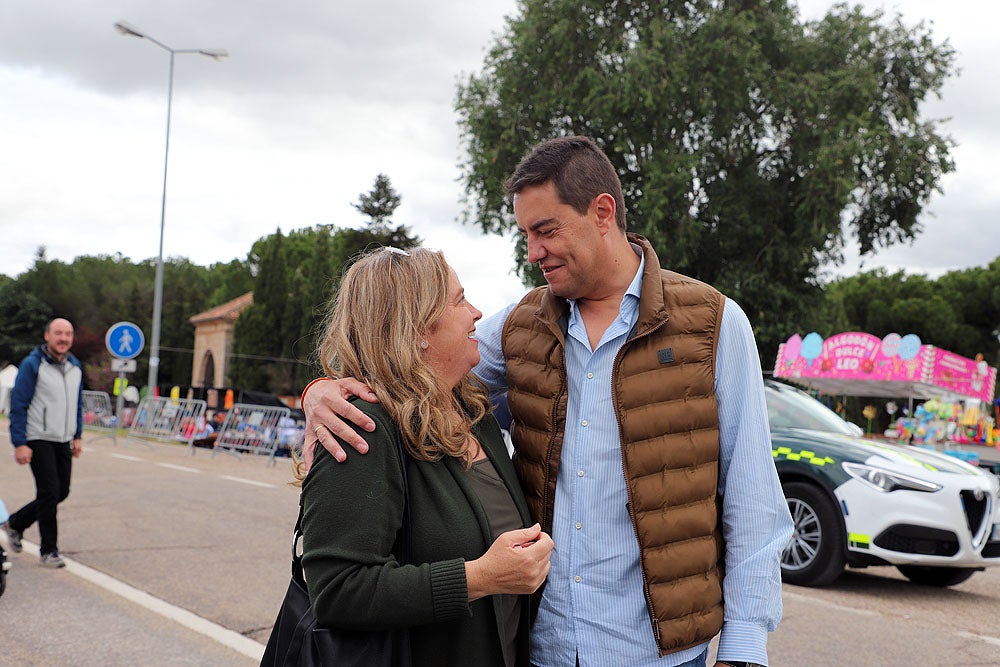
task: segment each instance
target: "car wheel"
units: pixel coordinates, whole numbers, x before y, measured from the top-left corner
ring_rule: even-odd
[[[792,537],[782,553],[781,560],[782,579],[787,583],[804,586],[822,586],[832,583],[843,571],[846,561],[844,532],[837,515],[837,507],[822,490],[811,484],[800,482],[792,482],[783,485],[783,490],[789,510],[793,520],[794,530]]]
[[[914,583],[930,586],[945,587],[956,585],[969,579],[977,570],[973,568],[937,567],[910,565],[900,565],[896,568],[909,580]]]

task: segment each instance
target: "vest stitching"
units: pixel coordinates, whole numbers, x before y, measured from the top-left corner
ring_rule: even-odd
[[[643,591],[647,606],[647,612],[657,645],[661,646],[661,638],[659,626],[654,615],[654,604],[647,572],[646,554],[639,537],[639,524],[634,502],[634,480],[630,480],[629,469],[626,459],[626,439],[622,423],[622,408],[620,392],[614,390],[612,397],[619,435],[620,451],[627,494],[629,514],[639,546],[640,573],[643,581]],[[621,365],[627,351],[632,348],[635,341],[653,334],[667,323],[670,316],[666,314],[655,326],[648,327],[627,340],[618,351],[612,364],[612,387],[619,387]]]
[[[646,445],[657,442],[661,442],[664,440],[675,440],[679,438],[688,439],[682,434],[672,434],[670,435],[658,435],[647,438],[632,440],[629,446]],[[685,433],[697,434],[716,431],[719,429],[711,427],[694,427]]]

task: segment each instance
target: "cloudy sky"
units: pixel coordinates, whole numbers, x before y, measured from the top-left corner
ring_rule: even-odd
[[[201,265],[245,257],[253,241],[279,227],[284,231],[319,224],[358,225],[363,219],[351,206],[380,172],[388,175],[403,201],[393,220],[409,226],[430,245],[445,250],[475,304],[488,313],[520,295],[522,288],[512,274],[512,239],[485,236],[456,222],[461,213],[460,144],[453,105],[457,80],[480,67],[486,48],[516,8],[515,0],[369,0],[365,2],[242,0],[5,0],[0,8],[0,273],[14,277],[31,267],[38,246],[46,246],[48,257],[68,261],[79,255],[121,253],[135,261],[156,256],[158,247],[169,55],[152,42],[118,34],[111,25],[122,19],[173,48],[225,48],[231,56],[220,62],[190,53],[176,57],[164,255],[187,257]],[[1000,52],[990,29],[1000,11],[978,0],[863,2],[902,14],[905,24],[926,21],[957,49],[961,74],[945,86],[944,99],[926,106],[927,116],[951,118],[946,128],[959,144],[953,153],[957,166],[924,219],[925,231],[915,244],[883,252],[863,264],[937,275],[949,269],[985,265],[1000,253],[1000,189],[992,185],[990,157],[1000,152],[1000,139],[994,129],[1000,98],[993,71]],[[822,16],[832,2],[803,0],[801,10],[808,19]],[[844,272],[856,271],[860,263],[852,256]]]

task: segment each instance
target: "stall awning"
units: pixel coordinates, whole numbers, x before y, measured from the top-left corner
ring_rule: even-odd
[[[998,370],[986,364],[930,345],[924,345],[914,333],[903,336],[893,333],[881,338],[862,332],[841,333],[824,339],[814,332],[802,337],[796,333],[780,346],[773,375],[829,394],[924,399],[936,398],[952,401],[971,398],[992,404]]]

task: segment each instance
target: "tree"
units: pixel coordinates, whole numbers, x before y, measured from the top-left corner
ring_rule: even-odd
[[[70,263],[46,259],[45,248],[39,248],[32,268],[7,284],[16,291],[15,300],[23,308],[29,296],[42,305],[27,308],[41,309],[51,317],[65,317],[75,325],[74,352],[88,369],[85,380],[91,389],[110,390],[110,383],[96,384],[93,378],[103,378],[110,363],[104,340],[107,329],[116,322],[125,320],[133,322],[149,335],[151,327],[155,263],[152,258],[137,263],[120,254],[77,257]],[[185,385],[190,383],[194,330],[188,319],[193,315],[229,300],[252,289],[249,267],[238,261],[207,268],[195,265],[185,258],[172,257],[165,260],[161,337],[161,362],[159,376],[164,385]],[[0,341],[17,331],[22,322],[32,322],[25,318],[1,321]],[[140,355],[134,377],[145,377],[148,354]],[[40,327],[37,332],[30,333],[22,344],[36,344],[40,337]]]
[[[361,195],[355,207],[370,218],[362,229],[345,228],[323,225],[292,231],[285,237],[279,233],[257,240],[246,262],[254,271],[254,303],[241,314],[234,333],[234,354],[231,376],[234,383],[242,388],[264,390],[285,394],[296,394],[306,382],[321,372],[315,352],[328,304],[337,291],[342,272],[354,257],[371,247],[389,245],[405,249],[421,243],[405,225],[394,225],[390,219],[400,201],[387,176],[379,174],[371,191]]]
[[[401,202],[401,198],[392,187],[389,178],[385,175],[380,173],[376,177],[373,188],[369,193],[360,195],[358,202],[351,205],[357,210],[370,218],[370,223],[373,227],[380,228],[388,225],[389,219]]]
[[[253,277],[248,266],[245,262],[234,259],[227,263],[220,263],[212,264],[209,268],[209,277],[213,285],[207,308],[226,303],[254,289]]]
[[[820,297],[819,269],[840,262],[846,236],[857,237],[863,252],[913,238],[920,231],[919,214],[952,165],[949,140],[934,122],[920,117],[919,104],[939,91],[953,69],[954,51],[946,44],[934,44],[928,29],[839,4],[821,21],[801,23],[793,6],[782,0],[671,0],[657,3],[554,0],[523,0],[521,14],[512,19],[489,51],[482,71],[459,86],[456,104],[468,156],[462,170],[471,219],[487,232],[502,233],[514,224],[501,185],[528,147],[551,136],[580,133],[596,139],[614,163],[624,186],[630,229],[650,239],[663,265],[713,284],[742,304],[754,324],[762,357],[773,356],[779,342],[802,323]],[[528,283],[541,281],[528,265],[521,245],[518,251],[519,270]]]
[[[954,338],[949,343],[955,351],[972,358],[982,353],[989,364],[1000,368],[1000,255],[985,267],[978,267],[949,272],[937,279],[937,285],[942,298],[949,303],[956,317],[953,333]]]
[[[922,275],[909,275],[901,271],[890,273],[880,269],[840,279],[827,285],[821,307],[801,331],[815,330],[825,337],[844,331],[863,331],[881,337],[889,333],[916,333],[923,342],[972,358],[980,354],[992,365],[1000,365],[1000,256],[989,265],[949,272],[934,281]]]
[[[0,369],[7,363],[18,364],[37,345],[42,342],[44,328],[52,318],[52,312],[43,302],[30,292],[23,290],[17,281],[9,280],[0,285]]]
[[[258,240],[251,252],[251,263],[257,266],[254,285],[254,303],[241,314],[234,331],[233,359],[230,366],[232,382],[243,389],[263,390],[268,389],[289,394],[291,381],[287,370],[274,362],[285,357],[289,328],[286,318],[286,305],[289,299],[287,279],[289,263],[285,254],[283,234],[279,228],[273,235]]]

